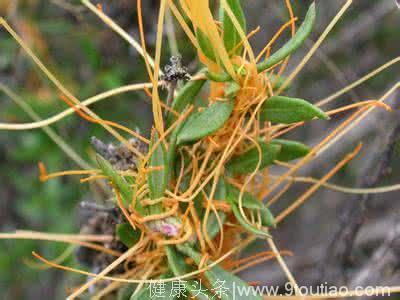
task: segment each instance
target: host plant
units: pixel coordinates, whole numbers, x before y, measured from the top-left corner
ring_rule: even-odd
[[[364,101],[326,112],[319,108],[347,91],[343,90],[316,106],[305,100],[285,96],[286,90],[352,2],[348,0],[305,57],[287,78],[282,75],[286,68],[291,54],[301,46],[313,29],[317,12],[316,5],[312,3],[300,26],[296,31],[296,20],[289,0],[285,1],[291,18],[256,57],[249,40],[258,30],[248,32],[245,15],[238,0],[220,0],[220,13],[218,19],[212,14],[208,0],[161,0],[159,15],[155,57],[154,61],[147,53],[141,11],[141,1],[137,0],[141,45],[128,35],[101,11],[101,7],[94,7],[88,0],[82,0],[84,4],[139,51],[145,61],[150,83],[124,87],[81,101],[63,86],[2,18],[1,23],[39,67],[60,90],[60,98],[69,105],[70,109],[51,118],[27,124],[0,124],[0,129],[19,130],[45,127],[74,112],[86,120],[103,126],[120,142],[120,146],[107,145],[93,138],[93,145],[97,152],[97,169],[91,169],[57,135],[55,140],[69,156],[85,169],[47,174],[44,164],[40,164],[41,179],[46,180],[63,175],[88,175],[82,182],[97,181],[101,184],[107,183],[116,209],[117,220],[105,234],[52,235],[26,231],[1,235],[1,238],[26,238],[50,240],[72,243],[104,253],[114,259],[97,274],[67,267],[48,260],[35,253],[35,257],[48,265],[89,276],[89,280],[71,293],[68,299],[75,299],[99,282],[105,280],[109,284],[96,286],[93,297],[97,299],[120,290],[120,296],[125,298],[127,289],[131,291],[127,299],[152,299],[150,285],[156,282],[163,285],[164,298],[178,299],[179,295],[172,293],[176,281],[182,282],[187,298],[230,300],[234,298],[232,287],[250,288],[249,284],[235,275],[239,271],[275,257],[293,286],[297,287],[295,279],[290,272],[273,241],[273,229],[303,203],[359,152],[360,146],[342,160],[322,178],[314,181],[312,187],[281,212],[272,213],[270,208],[291,185],[299,169],[329,147],[377,106],[390,110],[383,102],[388,95],[398,88],[398,84],[377,101]],[[89,109],[88,105],[115,94],[138,89],[144,89],[152,101],[154,123],[150,138],[122,125],[102,119]],[[164,19],[167,10],[171,11],[197,52],[197,58],[204,67],[191,77],[182,65],[179,57],[173,57],[170,65],[163,70],[160,66],[163,39]],[[305,123],[320,119],[327,121],[332,115],[352,109],[358,109],[314,147],[310,148],[299,141],[284,139],[283,135]],[[271,249],[255,256],[239,259],[237,255],[256,239],[265,239]],[[277,50],[273,46],[278,37],[289,27],[293,37]],[[283,168],[282,176],[271,177],[269,168],[272,164]],[[255,294],[243,296],[236,295],[236,299],[263,299],[263,295]],[[169,91],[164,99],[158,89],[162,83]],[[376,72],[351,85],[350,89],[373,76]],[[397,62],[397,58],[381,68],[379,72]],[[222,292],[218,290],[222,281],[227,288]],[[113,241],[119,244],[118,249],[111,247]],[[286,182],[286,186],[278,192],[278,188]],[[3,90],[12,96],[5,86]]]

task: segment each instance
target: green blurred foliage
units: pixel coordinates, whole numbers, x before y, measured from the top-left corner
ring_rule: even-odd
[[[127,43],[121,39],[93,15],[80,5],[78,0],[72,1],[17,0],[4,2],[0,0],[0,12],[31,46],[63,83],[81,100],[107,90],[127,84],[148,81],[143,62]],[[5,232],[21,229],[65,233],[75,233],[79,230],[76,204],[84,198],[90,201],[94,197],[86,184],[79,184],[79,177],[67,177],[55,179],[45,183],[40,183],[37,163],[42,160],[49,172],[78,168],[40,129],[26,131],[0,131],[0,231]],[[31,250],[35,251],[50,259],[57,257],[67,248],[66,244],[18,240],[14,241],[0,241],[0,299],[63,299],[66,289],[83,280],[81,276],[70,276],[74,280],[64,281],[62,271],[37,270],[25,265],[23,258],[32,259]],[[67,107],[59,98],[58,92],[21,50],[17,44],[4,30],[0,29],[0,80],[20,96],[43,118],[54,115]],[[130,128],[139,128],[144,135],[150,130],[151,110],[144,92],[131,92],[107,99],[93,106],[101,117],[118,122]],[[89,123],[75,115],[68,117],[52,126],[85,160],[92,163],[89,141],[93,134],[105,141],[114,141],[99,125]],[[398,14],[392,14],[381,23],[380,29],[365,44],[382,54],[380,58],[385,61],[398,52],[398,26],[392,26],[393,18],[398,18]],[[135,1],[122,0],[118,1],[101,1],[106,12],[137,38]],[[5,95],[0,93],[0,122],[18,123],[31,121],[27,115]],[[159,1],[143,1],[149,51],[151,52]],[[314,91],[315,79],[326,78],[332,84],[325,68],[312,68],[301,80],[301,89]],[[178,46],[186,64],[194,57],[195,51],[182,32],[178,32]],[[371,89],[381,90],[386,87],[386,82],[393,82],[392,72],[387,72],[369,82]],[[334,60],[340,68],[354,68],[354,57],[345,52],[334,56]],[[301,16],[308,5],[297,0],[295,10]],[[245,13],[255,20],[261,10],[249,8]],[[269,24],[251,24],[251,26],[262,25],[270,36],[275,32]],[[68,3],[77,10],[67,10],[54,3]],[[264,37],[261,33],[252,42],[264,45]],[[262,22],[275,22],[276,27],[282,25],[273,18],[265,18]],[[66,264],[78,266],[72,256]],[[162,61],[166,61],[170,51],[164,51]],[[16,3],[16,8],[12,12],[9,3]],[[330,41],[335,40],[335,30],[330,37]],[[350,12],[357,16],[359,12],[355,9]],[[320,20],[326,22],[328,18],[321,16]],[[190,67],[195,70],[196,61]],[[347,27],[341,24],[340,31]],[[274,1],[280,5],[283,1]],[[205,101],[200,97],[196,101]],[[250,1],[248,5],[256,5]]]
[[[50,70],[81,100],[107,90],[128,84],[147,80],[144,65],[128,45],[103,25],[91,14],[85,11],[80,18],[46,1],[21,1],[16,13],[7,19],[10,24],[34,50]],[[0,227],[2,232],[11,232],[16,229],[32,230],[59,233],[77,233],[79,229],[77,205],[82,199],[93,200],[88,184],[79,184],[79,177],[66,177],[54,179],[44,183],[39,182],[38,161],[42,161],[49,172],[79,168],[54,143],[41,129],[25,131],[0,131],[0,169],[0,196],[4,210],[1,214]],[[67,248],[67,244],[35,241],[0,241],[2,249],[0,253],[0,299],[62,299],[65,295],[65,288],[70,288],[83,280],[82,276],[69,276],[76,279],[66,283],[63,278],[65,272],[50,270],[39,270],[26,265],[25,259],[37,262],[31,255],[31,251],[36,251],[48,259],[56,258]],[[58,92],[51,83],[29,59],[16,43],[4,30],[0,30],[0,80],[9,87],[33,108],[43,119],[53,115],[68,107],[59,99]],[[94,105],[96,112],[103,118],[119,122],[130,128],[139,128],[142,133],[148,132],[151,109],[143,92],[131,92],[116,96]],[[51,126],[87,161],[93,165],[93,156],[89,141],[91,136],[95,135],[105,141],[114,141],[112,137],[98,125],[89,123],[74,114]],[[0,92],[0,122],[20,123],[33,121],[23,111],[4,94]],[[73,256],[66,263],[78,266]],[[114,52],[110,54],[107,43],[109,39]],[[8,13],[1,11],[1,15]]]

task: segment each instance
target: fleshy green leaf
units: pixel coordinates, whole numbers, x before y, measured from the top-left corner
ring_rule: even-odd
[[[227,191],[226,190],[226,185],[225,181],[221,178],[220,178],[217,183],[215,191],[214,198],[217,200],[225,200]]]
[[[263,226],[270,227],[276,227],[276,222],[274,217],[270,210],[266,207],[264,205],[264,207],[261,211],[261,222]]]
[[[299,28],[294,37],[285,44],[285,45],[272,55],[265,61],[258,64],[257,67],[258,72],[264,71],[278,63],[287,57],[294,52],[300,47],[311,32],[314,26],[316,17],[316,12],[315,3],[312,3],[309,8],[306,16],[302,24]],[[212,81],[219,82],[225,82],[231,79],[230,75],[225,72],[218,74],[213,72],[207,71],[206,74],[207,78]]]
[[[218,222],[217,218],[214,212],[212,211],[211,211],[208,218],[206,228],[207,226],[207,231],[208,235],[211,240],[215,238],[220,231],[220,226]],[[225,213],[221,211],[217,211],[219,217],[222,224],[224,224],[224,223],[226,219],[226,215]]]
[[[232,77],[228,74],[224,72],[219,74],[209,71],[208,71],[205,73],[207,78],[212,81],[219,82],[225,82],[230,80],[231,78]]]
[[[248,192],[244,192],[242,198],[242,206],[246,208],[253,209],[261,209],[264,207],[263,203],[256,198]],[[240,190],[233,186],[229,184],[227,184],[227,197],[228,201],[230,201],[236,204],[238,204],[240,194]]]
[[[158,199],[164,196],[164,193],[167,186],[168,176],[168,160],[167,151],[163,142],[160,142],[152,154],[149,161],[149,167],[161,167],[161,170],[154,170],[148,173],[147,180],[148,182],[150,195],[151,199]],[[149,206],[151,214],[161,213],[161,208],[160,203]],[[152,137],[149,149],[152,149],[155,144],[158,140],[158,135],[156,132]]]
[[[203,86],[206,80],[194,80],[187,82],[183,88],[179,90],[177,95],[174,99],[171,108],[175,111],[179,113],[183,112],[186,107],[193,102]],[[167,127],[171,126],[173,122],[178,118],[173,114],[168,114],[167,123]]]
[[[117,300],[130,300],[131,298],[131,296],[135,289],[135,287],[132,283],[131,285],[125,286],[119,289],[117,295]]]
[[[130,300],[152,300],[153,298],[151,294],[151,292],[148,284],[146,284],[146,285],[142,287],[140,291],[138,293],[134,294],[131,295]]]
[[[186,191],[189,187],[190,186],[191,178],[190,174],[187,174],[183,176],[180,183],[179,188],[180,191]],[[175,165],[175,176],[177,176],[180,174],[181,168],[182,167],[181,160],[182,158],[180,153],[179,152]],[[189,163],[189,161],[187,153],[183,153],[184,161],[184,166],[187,166]]]
[[[234,174],[246,174],[254,172],[259,162],[260,156],[259,150],[255,147],[242,154],[238,156],[233,157],[228,163],[226,167],[228,171]],[[259,170],[261,170],[272,163],[278,156],[282,146],[275,144],[266,144],[261,142],[259,143],[261,150],[261,162]]]
[[[261,221],[263,226],[271,227],[275,227],[275,221],[273,216],[269,209],[260,201],[252,195],[250,193],[244,192],[242,198],[242,207],[250,210],[254,212],[260,211]],[[239,205],[240,190],[231,185],[227,185],[227,200],[231,205],[233,212],[235,216],[241,224],[244,223],[247,229],[254,233],[255,228],[257,233],[261,230],[253,227],[244,220],[240,213],[238,205]],[[251,228],[247,228],[250,226]]]
[[[257,71],[261,72],[273,66],[279,62],[284,59],[295,51],[301,46],[313,29],[316,17],[316,12],[315,3],[312,3],[309,8],[305,18],[302,24],[292,39],[285,44],[285,45],[272,55],[265,61],[257,65]]]
[[[227,82],[231,80],[232,79],[230,75],[228,73],[224,72],[218,74],[210,71],[208,69],[205,73],[206,76],[209,80],[219,82]],[[246,76],[247,74],[247,73],[246,69],[234,65],[234,69],[236,73],[242,76]]]
[[[135,295],[132,294],[130,300],[154,300],[155,296],[151,293],[151,288],[149,284],[147,284],[142,287],[142,289]],[[174,300],[178,298],[173,296],[172,297],[169,295],[173,295],[173,286],[172,282],[166,282],[166,283],[159,286],[163,288],[161,295],[157,295],[157,299]],[[172,277],[170,274],[162,274],[159,279],[166,279]],[[157,287],[157,282],[156,280],[154,281],[155,287]]]
[[[191,271],[188,265],[186,264],[184,256],[175,250],[173,246],[166,246],[166,250],[168,261],[168,266],[175,276],[181,276],[190,272]],[[206,290],[204,286],[201,286],[202,290],[204,289],[206,293],[197,295],[199,290],[198,288],[201,283],[194,280],[186,280],[182,282],[184,283],[187,290],[191,295],[197,299],[203,300],[212,299],[213,297],[210,292]]]
[[[242,227],[249,232],[259,236],[270,237],[270,235],[265,231],[254,226],[253,226],[246,221],[242,215],[239,208],[238,204],[237,204],[233,202],[229,202],[231,206],[233,214]]]
[[[149,284],[145,284],[138,293],[134,294],[131,295],[130,300],[153,300],[150,289],[150,285]]]
[[[177,166],[175,163],[176,155],[176,148],[178,136],[179,133],[183,127],[185,123],[181,122],[172,132],[169,139],[169,146],[167,155],[168,155],[167,159],[169,164],[168,169],[167,182],[169,182],[173,179],[175,175],[174,171],[179,164],[180,166],[180,161]]]
[[[211,134],[215,132],[223,126],[231,114],[233,110],[233,104],[231,101],[223,102],[220,101],[215,103],[201,111],[193,113],[188,119],[179,133],[177,139],[177,144],[179,145],[184,143],[193,142],[198,140]]]
[[[314,118],[323,119],[329,119],[329,117],[321,110],[317,107],[306,101],[302,99],[285,97],[283,96],[273,96],[264,103],[262,107],[262,113],[264,120],[266,120],[275,123],[289,124],[304,121],[310,120]]]
[[[309,147],[299,142],[289,140],[279,139],[275,139],[271,141],[271,144],[276,144],[281,146],[281,150],[278,155],[276,159],[283,162],[291,161],[292,160],[306,156],[310,151]]]
[[[136,244],[139,240],[142,233],[138,230],[133,229],[131,225],[128,223],[124,223],[122,224],[118,224],[116,228],[116,233],[121,242],[127,246],[129,248]]]
[[[223,36],[224,40],[224,44],[226,49],[229,53],[234,47],[240,43],[241,39],[239,33],[236,28],[227,12],[224,9],[222,15],[222,20],[224,32]],[[246,33],[246,22],[244,14],[240,4],[240,0],[227,0],[226,2],[232,11],[244,32]],[[240,53],[242,47],[238,47],[235,53]]]
[[[221,266],[216,265],[209,270],[204,273],[207,279],[215,291],[221,291],[221,287],[226,289],[223,290],[227,293],[221,293],[220,298],[222,300],[230,300],[234,299],[239,300],[261,300],[263,299],[262,295],[258,295],[254,289],[254,293],[242,293],[245,295],[242,295],[236,291],[240,290],[245,291],[251,291],[252,287],[238,277],[220,267]],[[200,263],[202,257],[199,253],[190,247],[185,245],[178,246],[179,251],[192,258],[196,264]],[[213,263],[210,260],[209,263]]]
[[[273,86],[274,91],[279,90],[282,86],[284,82],[285,82],[287,78],[285,76],[281,75],[272,74],[266,73],[266,75],[269,79],[269,80]],[[288,90],[290,87],[290,85],[288,85],[282,90],[284,91]]]
[[[225,90],[225,96],[226,98],[231,100],[232,99],[236,96],[237,92],[239,91],[241,87],[235,82],[229,82]]]
[[[199,46],[206,57],[213,61],[216,61],[216,56],[214,50],[214,46],[213,48],[212,44],[205,34],[199,29],[197,29],[196,32],[196,37],[199,44]]]
[[[108,176],[115,188],[117,188],[120,193],[125,207],[128,207],[131,202],[133,198],[133,190],[125,179],[116,172],[109,162],[99,155],[96,156],[99,167],[105,176]],[[140,212],[143,212],[143,209],[138,202],[136,209]]]
[[[219,233],[221,228],[216,215],[214,211],[210,211],[210,213],[208,217],[206,228],[208,235],[211,240],[215,238],[215,236]],[[227,195],[226,185],[224,179],[220,178],[217,185],[214,197],[217,200],[225,200]],[[226,215],[225,213],[221,211],[217,211],[219,219],[223,225],[226,219]]]
[[[173,246],[166,246],[165,250],[167,255],[169,268],[171,269],[172,273],[176,276],[181,276],[190,272],[190,268],[186,263],[184,258],[181,254],[176,251],[175,250]]]

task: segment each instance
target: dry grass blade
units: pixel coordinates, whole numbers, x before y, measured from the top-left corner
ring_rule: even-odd
[[[340,192],[352,194],[375,194],[386,193],[400,190],[400,184],[397,184],[385,186],[369,188],[353,188],[339,185],[326,182],[327,183],[322,183],[322,186],[329,189]],[[317,183],[321,180],[315,178],[309,177],[303,177],[295,176],[288,178],[289,183],[297,182],[306,183]],[[273,178],[278,178],[279,176],[270,175]]]
[[[120,256],[120,253],[106,248],[94,243],[88,241],[108,241],[113,237],[95,236],[74,235],[56,234],[52,234],[36,232],[28,231],[18,231],[14,233],[0,233],[0,239],[14,239],[37,240],[52,241],[56,242],[60,242],[78,245],[89,248],[116,256]]]
[[[50,80],[65,96],[79,106],[80,102],[66,87],[64,87],[61,83],[49,70],[43,63],[33,52],[20,37],[8,24],[3,18],[0,18],[0,23],[11,35],[25,51],[28,55],[42,71]],[[121,142],[125,144],[133,153],[137,151],[130,145],[126,139],[125,139],[111,127],[105,124],[101,124],[101,118],[89,109],[86,107],[81,108],[90,116],[95,119],[98,120],[101,125]]]
[[[103,100],[119,94],[124,93],[131,91],[136,91],[141,90],[152,87],[152,83],[145,83],[141,84],[135,84],[119,87],[102,93],[89,98],[65,110],[64,111],[53,116],[40,121],[37,121],[32,123],[16,124],[0,123],[0,130],[27,130],[45,127],[46,126],[51,125],[57,122],[74,113],[78,108],[78,110]]]
[[[94,278],[82,286],[73,293],[66,299],[71,300],[75,299],[89,288],[107,274],[132,255],[141,247],[147,242],[147,239],[141,239],[135,246],[131,248],[120,256],[112,263],[98,274],[98,276]]]
[[[352,90],[356,87],[368,80],[374,77],[388,68],[394,65],[399,62],[400,62],[400,56],[391,60],[379,67],[352,83],[340,90],[332,94],[325,98],[318,101],[317,104],[318,106],[322,106],[327,104],[336,99],[342,95]]]
[[[355,150],[351,153],[349,154],[332,169],[322,178],[316,183],[306,192],[300,197],[292,204],[280,214],[276,217],[276,222],[278,223],[282,221],[284,219],[307,200],[320,186],[327,181],[338,171],[346,164],[356,156],[361,149],[361,144],[359,144]]]
[[[301,300],[303,296],[303,295],[294,277],[290,271],[287,265],[283,259],[281,255],[272,238],[268,238],[267,241],[277,260],[282,269],[295,291],[296,296],[300,297]]]
[[[65,154],[71,158],[77,165],[84,169],[91,169],[91,167],[72,147],[60,136],[52,129],[46,126],[42,127],[43,131],[63,150]],[[38,122],[41,122],[41,118],[36,114],[30,106],[26,103],[17,95],[12,91],[0,82],[0,89],[14,101],[19,106],[33,119]],[[0,126],[1,129],[1,123]]]

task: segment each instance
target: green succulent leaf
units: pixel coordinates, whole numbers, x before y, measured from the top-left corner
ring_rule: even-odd
[[[143,287],[142,288],[138,293],[134,294],[131,295],[130,300],[152,300],[153,298],[151,294],[150,287],[148,284]]]
[[[152,300],[153,298],[149,287],[151,287],[147,284],[141,288],[140,291],[135,294],[132,294],[130,298],[130,300]]]
[[[211,60],[215,62],[216,61],[216,57],[215,53],[214,48],[212,45],[212,44],[205,34],[199,29],[197,29],[196,32],[196,37],[199,44],[199,46],[206,57]]]
[[[219,101],[199,112],[196,112],[191,115],[183,126],[177,137],[177,146],[186,143],[193,142],[205,137],[215,132],[223,126],[231,114],[233,110],[233,105],[232,101],[227,101],[225,102]]]
[[[241,39],[240,35],[232,21],[229,15],[225,9],[221,8],[223,10],[222,15],[222,19],[221,19],[223,26],[223,34],[224,44],[226,49],[229,53],[234,47],[240,43]],[[240,0],[227,0],[226,2],[232,11],[241,27],[246,34],[246,21],[244,13],[241,7]],[[238,49],[232,54],[237,54],[241,52],[242,47],[238,47]]]
[[[262,202],[249,193],[248,192],[244,192],[242,198],[242,206],[249,209],[263,209],[264,206]],[[227,184],[227,200],[236,204],[239,202],[240,190],[233,186],[234,185]]]
[[[155,298],[153,294],[152,296],[151,289],[151,288],[149,284],[145,284],[136,295],[132,294],[130,300],[154,300]],[[157,299],[174,300],[179,298],[170,295],[173,295],[173,283],[171,282],[167,282],[161,286],[163,289],[161,295],[157,295]],[[159,279],[166,279],[172,277],[172,275],[170,274],[164,274],[159,277]],[[154,284],[157,284],[157,281],[155,279]]]
[[[209,80],[217,82],[227,82],[231,81],[232,78],[228,73],[224,72],[220,73],[220,74],[212,72],[208,70],[205,73],[206,76]],[[236,66],[234,66],[234,69],[236,73],[242,76],[246,76],[247,74],[247,73],[246,69]]]
[[[149,284],[145,284],[140,290],[140,291],[135,294],[132,294],[130,298],[130,300],[152,300],[153,298],[151,294],[150,287],[150,285]]]
[[[225,92],[225,96],[226,98],[231,100],[235,97],[237,93],[240,89],[241,88],[240,85],[233,81],[228,83]]]
[[[240,155],[234,157],[227,163],[226,167],[228,171],[234,174],[246,174],[254,172],[259,162],[260,156],[259,150],[255,147]],[[261,150],[261,161],[260,165],[259,170],[261,170],[274,162],[277,158],[281,149],[281,146],[276,144],[267,144],[263,142],[259,143]]]
[[[231,78],[231,76],[230,75],[226,73],[222,73],[220,74],[212,72],[208,70],[205,74],[208,79],[212,81],[219,82],[226,82],[230,80]]]
[[[265,231],[256,227],[251,224],[248,223],[247,220],[245,220],[240,211],[238,204],[237,204],[233,202],[229,202],[231,206],[232,211],[235,217],[239,223],[243,228],[249,232],[259,236],[268,237],[270,237],[270,235]]]
[[[130,300],[133,292],[134,292],[135,288],[135,285],[131,284],[129,285],[128,285],[119,289],[117,293],[117,300]]]
[[[279,139],[275,139],[271,141],[271,144],[281,145],[281,150],[278,155],[276,159],[283,162],[291,161],[292,160],[306,156],[310,151],[311,149],[307,146],[299,142],[289,140]]]
[[[191,178],[190,174],[187,174],[183,176],[180,183],[179,188],[180,191],[185,191],[189,188],[191,180]],[[178,158],[175,158],[176,162],[174,166],[175,170],[175,172],[174,176],[178,176],[180,173],[182,165],[181,161],[182,157],[180,153],[176,155],[178,155]],[[184,165],[186,166],[189,164],[189,160],[186,153],[183,153],[184,161]],[[197,198],[196,196],[195,200]]]
[[[218,222],[218,220],[214,212],[212,211],[211,211],[208,218],[206,227],[208,235],[211,240],[215,238],[220,231],[220,226]],[[225,221],[227,216],[226,215],[225,213],[221,211],[217,211],[219,217],[222,224],[224,224]]]
[[[115,188],[117,188],[121,195],[122,200],[125,207],[129,206],[133,198],[133,189],[129,184],[124,177],[120,176],[117,172],[108,161],[101,156],[97,154],[96,157],[99,166],[105,176],[109,177],[109,179],[112,183]],[[136,209],[140,212],[143,212],[143,209],[138,202]]]
[[[294,37],[285,44],[285,45],[272,55],[265,61],[258,64],[257,67],[258,72],[264,71],[278,63],[287,57],[294,52],[300,47],[311,32],[314,26],[316,17],[316,12],[315,3],[312,3],[309,8],[305,18],[302,24],[299,28]],[[209,80],[217,82],[225,82],[231,79],[230,75],[225,72],[218,74],[210,71],[206,71],[206,76]]]
[[[210,213],[208,217],[206,228],[208,235],[211,240],[215,238],[220,231],[221,228],[216,215],[214,211],[210,211]],[[227,195],[227,187],[225,182],[221,177],[218,182],[214,196],[216,200],[225,200]],[[226,219],[226,215],[225,213],[221,211],[217,211],[218,217],[223,225]]]
[[[266,75],[273,86],[274,91],[276,91],[280,89],[283,85],[287,78],[288,77],[286,77],[282,75],[271,74],[267,72]],[[290,87],[290,85],[286,85],[283,91],[287,91]]]
[[[175,162],[176,158],[176,150],[178,135],[185,123],[181,122],[183,123],[178,124],[177,126],[172,132],[169,139],[169,146],[167,155],[168,155],[167,159],[169,164],[168,169],[167,182],[171,182],[169,181],[174,178],[175,174],[176,167],[180,166],[180,161],[176,166]]]
[[[262,295],[256,295],[256,291],[245,295],[240,295],[236,291],[240,289],[242,290],[251,291],[252,287],[238,277],[217,265],[204,273],[207,279],[213,288],[214,291],[221,291],[221,287],[225,287],[224,291],[227,292],[219,295],[221,300],[230,300],[234,299],[239,300],[261,300],[263,299]],[[179,245],[178,250],[193,259],[196,264],[200,263],[202,256],[195,250],[187,245]]]
[[[194,102],[195,98],[198,94],[204,85],[206,80],[202,79],[200,80],[193,80],[188,82],[184,85],[182,89],[180,89],[177,95],[174,99],[172,103],[172,107],[171,108],[175,111],[179,113],[183,112],[186,107],[190,104]],[[168,114],[167,120],[166,122],[168,127],[172,125],[174,121],[178,118],[173,114]]]
[[[242,196],[242,207],[249,209],[255,212],[258,210],[260,211],[261,221],[263,226],[270,227],[275,227],[276,223],[273,215],[269,209],[260,201],[248,192],[244,192]],[[243,218],[240,213],[239,208],[238,209],[239,203],[240,191],[235,187],[231,185],[227,185],[227,199],[231,206],[235,216],[238,220],[245,223],[246,227],[251,226]],[[254,228],[250,229],[254,231]],[[259,229],[256,230],[259,231]]]
[[[310,6],[303,22],[296,33],[291,40],[288,41],[285,45],[272,55],[265,61],[258,64],[257,67],[258,71],[261,72],[273,66],[279,62],[287,57],[299,48],[303,43],[311,32],[314,26],[316,17],[316,12],[315,3],[313,2]]]
[[[227,185],[223,179],[221,178],[219,178],[219,179],[216,186],[214,197],[217,200],[225,200],[227,193]]]
[[[136,230],[132,228],[131,224],[127,223],[122,223],[124,224],[118,224],[116,228],[116,233],[121,242],[127,246],[129,248],[136,244],[139,240],[141,235],[141,231],[140,230]]]
[[[168,266],[175,276],[181,276],[186,274],[191,271],[188,265],[186,264],[184,256],[180,253],[172,246],[166,246],[166,250],[168,262]],[[182,282],[184,283],[187,291],[194,297],[201,300],[213,299],[213,295],[207,290],[202,286],[202,294],[198,294],[199,287],[201,283],[194,280],[186,280]]]
[[[170,269],[175,276],[181,276],[191,271],[189,266],[186,263],[184,258],[181,254],[177,252],[173,246],[166,246],[166,252],[168,260],[168,265]]]
[[[152,154],[149,161],[149,167],[163,167],[159,170],[155,170],[148,173],[147,178],[149,189],[151,199],[158,199],[164,196],[165,188],[166,190],[169,175],[168,172],[169,167],[168,162],[168,156],[165,144],[162,142],[158,144],[158,145]],[[161,207],[160,203],[149,206],[149,214],[156,214],[161,212]],[[155,144],[158,140],[158,133],[155,133],[152,137],[150,145],[151,150]]]
[[[289,124],[304,121],[310,120],[315,118],[322,119],[330,119],[322,110],[308,102],[302,99],[285,97],[283,96],[272,96],[262,105],[261,112],[264,120],[276,123]]]
[[[264,206],[264,207],[261,211],[261,222],[263,226],[270,227],[276,227],[276,221],[274,216],[272,213],[268,208]]]

